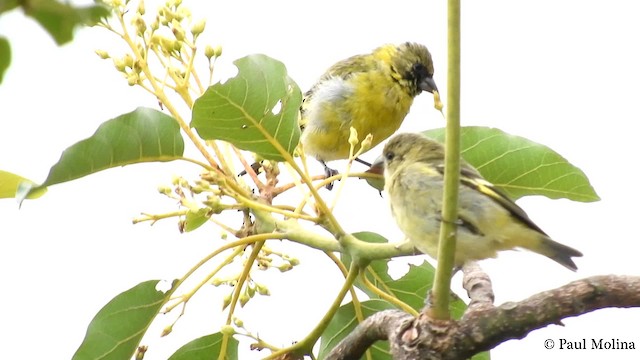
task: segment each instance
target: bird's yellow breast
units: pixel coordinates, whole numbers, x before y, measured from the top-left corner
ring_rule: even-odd
[[[306,153],[325,161],[348,158],[350,145],[348,141],[351,126],[357,130],[360,142],[368,134],[373,134],[372,148],[397,131],[406,116],[413,101],[413,97],[392,77],[389,70],[373,71],[358,73],[345,79],[336,77],[325,80],[317,86],[305,110],[303,122],[306,126],[301,140]]]

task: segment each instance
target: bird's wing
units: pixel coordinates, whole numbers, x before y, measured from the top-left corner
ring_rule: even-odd
[[[375,60],[371,54],[367,54],[365,55],[356,55],[336,63],[328,69],[319,81],[322,81],[328,78],[335,77],[339,77],[345,79],[355,74],[374,70],[377,65]]]
[[[531,220],[523,209],[520,207],[501,190],[491,183],[486,180],[473,168],[465,164],[461,166],[460,177],[461,185],[466,186],[485,195],[493,200],[509,211],[511,215],[519,220],[530,228],[542,234],[546,235],[546,233]],[[437,167],[440,172],[444,174],[444,165],[440,165]]]
[[[429,165],[423,162],[415,162],[397,172],[398,176],[393,177],[399,181],[401,186],[405,192],[411,192],[413,189],[412,195],[418,197],[431,196],[424,192],[435,187],[439,187],[436,192],[438,195],[433,201],[438,209],[438,217],[441,217],[441,208],[442,204],[441,200],[442,183],[443,175],[442,171],[444,167],[444,164]],[[473,215],[471,218],[466,217],[463,211],[459,211],[457,225],[461,228],[473,234],[482,236],[483,234],[474,223]],[[422,192],[415,192],[416,188],[422,190]]]
[[[356,55],[341,61],[331,66],[311,88],[304,94],[303,101],[300,108],[301,114],[299,122],[301,129],[304,129],[308,120],[305,115],[309,103],[312,99],[319,85],[320,84],[328,79],[335,78],[347,79],[355,74],[372,71],[377,65],[371,54],[366,55]]]

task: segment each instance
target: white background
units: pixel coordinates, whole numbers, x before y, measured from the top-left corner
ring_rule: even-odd
[[[463,1],[462,124],[492,126],[550,146],[585,172],[603,201],[589,204],[530,197],[519,201],[534,221],[555,239],[582,251],[585,256],[577,260],[579,270],[575,274],[543,257],[525,252],[509,252],[481,263],[493,280],[497,304],[521,299],[583,277],[602,274],[639,274],[638,193],[637,137],[640,91],[640,5],[634,1]],[[220,244],[219,231],[212,226],[187,234],[179,234],[174,220],[133,226],[130,221],[141,212],[161,213],[177,209],[176,204],[156,193],[156,186],[169,183],[174,173],[193,179],[199,170],[188,163],[163,163],[118,168],[51,188],[41,200],[25,202],[20,210],[12,199],[0,201],[0,359],[67,359],[74,355],[94,314],[115,295],[147,279],[177,278]],[[157,107],[157,101],[139,88],[128,87],[109,61],[98,59],[93,50],[101,48],[117,55],[122,47],[115,37],[102,29],[80,30],[72,44],[60,48],[33,22],[14,12],[0,16],[0,33],[10,39],[14,58],[0,90],[0,168],[41,182],[66,147],[92,134],[100,123],[140,106]],[[446,10],[442,1],[314,1],[217,1],[207,7],[188,1],[195,17],[209,20],[201,44],[223,45],[223,56],[217,64],[221,74],[230,70],[234,59],[253,53],[264,53],[283,61],[304,92],[334,62],[355,54],[367,52],[381,44],[414,41],[426,44],[434,56],[437,86],[446,94]],[[285,346],[303,337],[320,318],[340,287],[340,276],[325,255],[286,243],[289,254],[299,258],[303,264],[284,275],[272,270],[257,276],[270,287],[272,297],[255,299],[239,313],[247,327],[275,345]],[[565,327],[551,326],[530,334],[526,339],[506,342],[491,352],[494,359],[545,357],[551,359],[640,359],[640,351],[575,351],[545,350],[543,340],[619,339],[640,345],[640,310],[608,309],[564,321]],[[188,340],[220,330],[221,295],[230,289],[207,287],[189,306],[187,315],[174,329],[174,333],[158,342],[156,334],[174,317],[161,318],[145,342],[152,345],[147,359],[163,359]],[[402,239],[387,209],[386,200],[357,180],[350,181],[335,213],[348,231],[372,230],[394,241]],[[419,96],[401,129],[415,131],[445,125],[429,94]],[[261,354],[242,350],[242,359],[259,358]],[[394,259],[400,272],[407,259]],[[372,160],[379,150],[374,150],[364,157]],[[157,7],[147,0],[147,13]]]

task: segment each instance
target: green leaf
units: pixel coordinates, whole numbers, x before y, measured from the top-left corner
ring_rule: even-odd
[[[72,360],[119,360],[130,359],[134,354],[144,334],[154,319],[175,289],[175,280],[170,291],[164,293],[156,289],[160,280],[151,280],[139,284],[132,288],[118,295],[114,298],[98,312],[88,327],[84,340],[74,355]]]
[[[174,118],[159,111],[148,108],[139,108],[132,112],[121,115],[102,124],[92,136],[73,145],[64,151],[60,159],[51,169],[47,178],[41,186],[47,186],[72,180],[110,168],[144,162],[160,162],[176,160],[181,158],[184,150],[184,143],[179,126]]]
[[[365,276],[374,286],[392,296],[397,298],[411,307],[416,310],[420,310],[424,305],[424,300],[428,290],[432,287],[435,270],[429,263],[425,262],[418,267],[411,265],[408,273],[398,280],[394,280],[389,274],[389,270],[388,265],[389,259],[372,261],[365,270]],[[360,232],[351,234],[360,240],[372,243],[388,243],[387,239],[378,234],[370,232]],[[371,298],[379,300],[379,296],[364,285],[359,277],[354,284]],[[351,262],[351,256],[342,253],[341,258],[345,266],[349,267]]]
[[[76,7],[66,3],[62,3],[52,0],[32,0],[28,2],[28,6],[23,5],[23,9],[27,15],[32,17],[44,27],[54,39],[59,46],[73,40],[73,30],[79,25],[92,25],[96,23],[101,19],[109,16],[110,12],[107,8],[101,5],[95,5],[83,7]]]
[[[394,296],[414,309],[418,310],[422,308],[424,304],[424,299],[433,281],[433,275],[435,271],[427,262],[423,264],[427,273],[423,274],[424,278],[412,285],[406,283],[402,284],[397,283],[388,273],[389,269],[388,267],[389,259],[373,260],[366,269],[364,274],[369,281],[378,288],[390,295]],[[360,232],[351,234],[360,240],[372,243],[388,243],[387,239],[378,234],[370,232]],[[379,296],[364,285],[360,278],[357,278],[354,285],[360,289],[372,299],[379,299]],[[348,254],[342,253],[341,258],[346,267],[350,266],[352,260]]]
[[[198,338],[186,344],[176,351],[168,360],[204,360],[217,359],[222,350],[222,343],[223,335],[220,333],[216,333]],[[233,360],[238,359],[238,341],[231,336],[228,341],[224,359],[229,360]]]
[[[490,360],[490,352],[488,351],[484,352],[482,352],[474,355],[471,359],[474,360]]]
[[[185,219],[184,228],[183,228],[185,232],[189,232],[195,230],[208,221],[211,215],[211,209],[207,208],[203,208],[196,211],[191,210],[186,213]]]
[[[425,260],[420,266],[409,264],[409,271],[400,278],[395,280],[389,275],[388,260],[373,260],[366,269],[364,274],[369,281],[379,289],[403,302],[418,311],[424,307],[425,299],[428,292],[432,287],[436,269]],[[454,318],[460,318],[466,309],[466,304],[456,295],[452,291],[450,301],[450,310]],[[370,232],[352,233],[357,238],[363,241],[374,243],[388,243],[387,239],[378,234]],[[372,299],[380,299],[379,295],[372,291],[363,284],[359,277],[354,284]],[[352,260],[349,255],[342,254],[341,259],[348,268]]]
[[[542,195],[553,199],[564,198],[576,201],[586,202],[599,201],[598,196],[584,173],[557,153],[545,146],[521,137],[508,134],[498,129],[483,127],[461,127],[461,154],[465,161],[476,167],[483,177],[503,190],[513,199],[531,195]],[[444,128],[425,131],[427,136],[439,141],[444,142]],[[367,179],[368,184],[380,191],[384,189],[384,181]],[[377,165],[377,159],[373,167],[367,171],[379,175],[382,171]]]
[[[218,83],[211,86],[194,104],[191,124],[202,138],[208,140],[214,139],[227,141],[239,148],[253,152],[266,159],[280,161],[284,160],[283,153],[292,154],[299,142],[300,132],[298,124],[299,109],[302,96],[297,84],[288,76],[285,66],[281,62],[260,54],[237,59],[234,63],[238,69],[238,75],[222,84]]]
[[[461,141],[462,157],[477,169],[486,179],[502,189],[511,197],[515,199],[529,195],[542,195],[553,199],[564,198],[576,201],[589,202],[600,200],[598,196],[584,173],[550,148],[522,137],[511,135],[498,129],[485,127],[462,127],[461,132]],[[444,141],[444,128],[425,131],[426,135],[440,141]]]
[[[9,66],[11,62],[11,50],[9,41],[4,37],[0,37],[0,83],[2,83],[4,75]]]
[[[318,358],[322,359],[326,357],[331,350],[359,324],[356,318],[354,304],[351,302],[340,307],[322,335]],[[364,317],[366,318],[382,310],[393,309],[393,306],[385,301],[379,300],[370,300],[360,303]],[[375,343],[370,349],[373,359],[391,359],[388,346],[388,342],[384,341],[380,341]]]
[[[24,187],[24,185],[29,188],[33,187],[36,184],[34,182],[21,176],[8,172],[0,170],[0,198],[12,198],[17,197],[16,195],[21,187]],[[40,198],[48,190],[44,187],[25,195],[30,199]]]
[[[385,183],[384,178],[384,160],[381,154],[374,161],[369,168],[364,172],[371,175],[373,177],[359,177],[365,180],[370,186],[376,189],[380,192],[383,192]]]
[[[11,10],[19,6],[22,0],[3,0],[1,1],[0,2],[0,14],[7,11]]]

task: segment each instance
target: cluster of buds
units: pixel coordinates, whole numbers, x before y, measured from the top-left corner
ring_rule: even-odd
[[[262,270],[266,270],[270,268],[275,268],[282,272],[290,271],[294,266],[299,265],[299,260],[286,254],[274,251],[266,246],[263,246],[260,253],[257,258],[258,268]],[[274,256],[278,258],[278,261],[274,261]]]
[[[122,73],[127,80],[127,83],[131,86],[141,83],[141,76],[142,66],[140,60],[135,58],[130,54],[125,54],[124,56],[120,57],[111,56],[107,51],[101,50],[95,50],[96,54],[103,59],[112,59],[114,66],[118,72]]]
[[[263,284],[259,283],[252,279],[248,279],[238,298],[241,307],[243,307],[254,297],[256,293],[263,296],[270,296],[271,294],[267,286]],[[239,275],[235,277],[225,278],[216,278],[212,279],[211,284],[215,286],[226,285],[234,288],[238,282]],[[232,298],[232,294],[230,293],[223,297],[223,310],[230,305]]]
[[[188,210],[187,216],[179,221],[178,225],[181,232],[193,230],[203,224],[212,216],[232,207],[232,205],[222,203],[222,192],[219,187],[203,179],[199,179],[191,183],[183,177],[176,176],[172,180],[171,186],[163,185],[158,187],[158,192],[170,198],[179,202],[179,204]],[[188,224],[188,221],[197,222]]]
[[[148,52],[154,52],[161,58],[160,62],[170,76],[175,82],[176,87],[184,87],[182,80],[187,79],[187,73],[192,70],[181,54],[188,49],[192,52],[188,56],[194,56],[196,49],[196,39],[204,32],[206,25],[206,19],[193,21],[191,11],[183,5],[181,0],[169,0],[157,10],[154,16],[145,16],[146,8],[143,0],[139,0],[135,11],[130,11],[133,7],[130,0],[102,0],[106,5],[112,8],[116,16],[122,19],[128,18],[127,23],[131,24],[131,30],[122,28],[122,33],[117,31],[107,23],[102,23],[103,26],[121,35],[129,44],[132,51],[122,57],[112,56],[102,49],[95,52],[103,59],[112,59],[116,69],[124,75],[129,85],[141,84],[145,78],[142,70],[147,67]],[[222,52],[221,46],[213,47],[209,45],[205,47],[205,54],[211,64],[211,59],[219,57]]]
[[[206,195],[205,199],[200,202],[209,207],[214,213],[218,214],[224,210],[225,210],[224,206],[221,202],[222,190],[216,185],[211,183],[207,180],[201,178],[191,183],[183,177],[176,176],[172,178],[171,186],[162,185],[158,187],[158,192],[169,197],[180,201],[185,206],[189,206],[194,198],[195,195]]]
[[[206,45],[204,53],[207,58],[210,62],[214,59],[219,58],[222,54],[222,47],[219,45],[213,47],[210,45]]]

